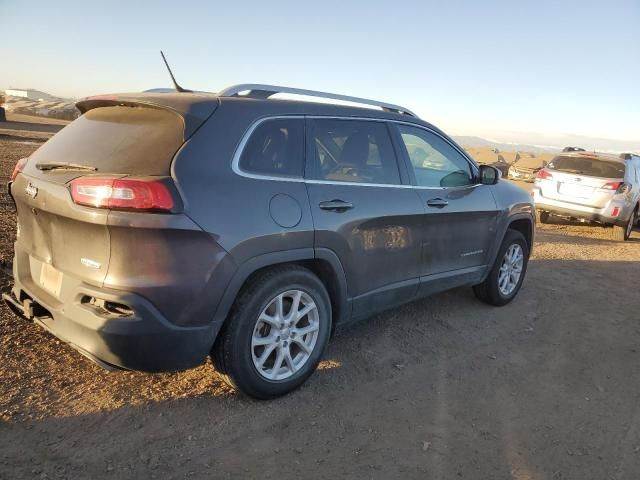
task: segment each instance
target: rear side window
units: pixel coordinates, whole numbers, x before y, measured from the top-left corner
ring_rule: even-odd
[[[304,147],[303,118],[288,118],[267,120],[259,124],[252,133],[241,154],[239,165],[240,169],[245,172],[266,175],[292,177],[302,177],[303,173]]]
[[[396,185],[401,183],[396,157],[386,124],[382,122],[351,120],[319,119],[312,122],[311,134],[312,148],[310,175],[313,179],[329,181]]]
[[[606,178],[624,178],[624,165],[622,162],[608,161],[596,158],[572,156],[561,156],[556,157],[549,163],[548,168],[556,171],[581,175]]]
[[[90,110],[59,132],[35,152],[30,163],[58,162],[73,163],[96,168],[98,173],[106,173],[140,175],[169,175],[173,156],[183,143],[183,119],[177,114],[170,111],[156,108],[119,106],[109,106]]]

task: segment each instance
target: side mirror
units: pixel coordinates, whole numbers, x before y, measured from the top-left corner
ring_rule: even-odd
[[[498,169],[492,166],[486,165],[480,165],[479,169],[480,171],[479,176],[479,180],[481,184],[486,185],[495,185],[498,181],[500,177],[500,173]]]

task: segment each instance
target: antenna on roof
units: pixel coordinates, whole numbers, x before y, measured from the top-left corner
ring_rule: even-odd
[[[190,93],[193,91],[186,89],[185,89],[178,84],[166,59],[164,54],[161,50],[160,52],[163,60],[171,77],[173,83],[176,91],[178,92],[185,93]]]

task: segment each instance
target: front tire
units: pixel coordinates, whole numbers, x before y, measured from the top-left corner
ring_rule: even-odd
[[[315,370],[321,358],[329,339],[332,319],[329,296],[323,284],[311,271],[299,266],[285,266],[271,269],[252,279],[239,295],[228,319],[215,344],[212,357],[216,368],[230,386],[250,396],[260,399],[270,399],[286,394],[299,387]]]
[[[508,229],[491,270],[485,281],[473,287],[476,297],[486,303],[496,306],[502,306],[512,301],[519,291],[525,277],[529,256],[529,247],[523,234],[515,230]]]

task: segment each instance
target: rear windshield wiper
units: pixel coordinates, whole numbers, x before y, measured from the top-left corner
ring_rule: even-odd
[[[46,162],[36,164],[36,168],[42,171],[63,170],[71,170],[94,171],[99,170],[95,167],[72,163],[58,162]]]

